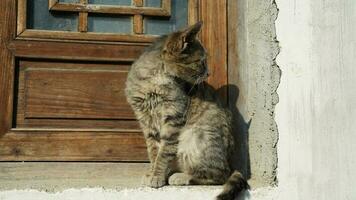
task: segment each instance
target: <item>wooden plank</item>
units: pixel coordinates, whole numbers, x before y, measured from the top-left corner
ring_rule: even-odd
[[[88,30],[88,13],[86,12],[79,12],[78,25],[78,31],[81,32],[87,32]],[[88,4],[88,0],[80,0],[80,3],[84,4]]]
[[[142,176],[148,172],[150,166],[149,163],[130,163],[110,162],[98,163],[92,162],[88,163],[78,162],[0,162],[0,190],[25,189],[29,188],[44,191],[55,192],[70,188],[102,187],[106,189],[128,188],[141,186]]]
[[[171,6],[172,8],[171,3],[172,0],[161,0],[161,4],[163,11],[164,9],[167,14],[167,16],[170,16],[171,14]]]
[[[49,9],[50,11],[52,7],[58,3],[58,0],[48,0],[49,4]]]
[[[151,35],[131,35],[108,33],[94,33],[90,32],[84,33],[78,32],[56,31],[34,30],[28,30],[30,29],[26,30],[18,36],[18,39],[28,39],[32,38],[47,39],[66,39],[71,40],[94,41],[104,41],[121,42],[144,43],[154,42],[153,41],[159,36]]]
[[[1,171],[0,176],[1,181],[0,186],[0,190],[22,189],[26,189],[30,188],[54,192],[70,188],[101,187],[108,189],[115,189],[119,187],[137,187],[141,186],[141,181],[142,177],[149,169],[149,163],[90,163],[56,162],[33,162],[19,163],[4,162],[0,164]]]
[[[200,1],[200,14],[201,19],[204,23],[201,35],[202,37],[202,41],[209,54],[208,59],[208,63],[211,76],[209,76],[208,81],[213,87],[217,89],[221,88],[225,86],[220,93],[223,98],[227,99],[227,91],[226,87],[228,82],[227,81],[227,16],[227,4],[226,0],[215,1],[215,0]]]
[[[141,15],[134,15],[133,20],[133,32],[136,34],[142,34],[143,32],[143,16]],[[143,0],[133,0],[133,2],[134,6],[139,7],[143,7]]]
[[[81,12],[79,13],[78,24],[78,31],[81,32],[87,32],[88,30],[88,13],[86,12]]]
[[[17,128],[73,128],[77,130],[78,128],[93,129],[105,129],[105,128],[110,130],[115,129],[137,130],[141,129],[140,128],[137,121],[133,119],[134,120],[118,119],[87,119],[87,117],[78,119],[79,118],[73,119],[41,119],[25,118],[25,71],[32,68],[37,69],[37,68],[42,69],[46,68],[53,69],[51,68],[58,69],[59,65],[61,70],[76,70],[83,69],[91,71],[100,69],[103,70],[120,70],[127,71],[130,66],[126,64],[119,64],[97,63],[93,62],[87,63],[58,62],[44,60],[46,61],[28,61],[20,60],[18,66],[19,70],[18,77],[15,77],[15,81],[18,86],[17,96],[18,96],[16,104],[17,104],[16,119],[16,123],[13,125]]]
[[[138,15],[155,16],[159,16],[168,17],[171,15],[170,10],[168,6],[170,6],[170,1],[168,2],[164,4],[164,8],[143,7],[125,6],[112,6],[102,5],[90,4],[84,5],[86,4],[70,3],[58,3],[51,7],[51,10],[60,11],[73,12],[77,12],[100,13],[108,14],[129,15]]]
[[[18,57],[31,58],[51,58],[55,59],[78,60],[103,61],[124,61],[131,62],[137,59],[142,52],[146,45],[140,44],[123,44],[119,45],[101,44],[79,43],[50,42],[40,41],[23,41],[17,40],[12,42],[8,45],[8,49],[12,51],[14,55]]]
[[[24,102],[26,106],[24,112],[25,118],[47,118],[51,119],[55,118],[66,119],[131,119],[135,119],[133,112],[126,100],[124,89],[128,71],[112,70],[102,70],[99,68],[94,70],[82,69],[61,69],[61,65],[57,65],[56,68],[44,68],[40,69],[32,68],[28,68],[25,72],[25,98]]]
[[[12,131],[2,137],[0,141],[0,161],[147,161],[146,147],[142,133],[108,132],[94,132],[90,131],[86,132],[65,131],[61,132],[55,131],[34,131],[29,130],[25,131]]]
[[[77,130],[80,129],[84,129],[87,131],[95,129],[99,129],[103,131],[117,131],[123,129],[127,131],[136,131],[140,130],[140,126],[136,120],[114,120],[108,119],[104,120],[86,119],[25,119],[23,114],[17,114],[17,120],[15,125],[16,129],[20,129],[37,128],[35,129],[43,128],[47,129],[49,128],[61,130],[64,129],[68,129],[68,128]]]
[[[199,0],[188,0],[188,24],[191,25],[192,25],[199,21]]]
[[[137,34],[142,34],[143,32],[143,16],[141,15],[134,15],[133,20],[133,25],[134,33]]]
[[[133,2],[134,6],[139,7],[143,7],[143,0],[133,0]]]
[[[26,10],[27,0],[18,0],[18,4],[17,21],[17,35],[21,34],[26,28]]]
[[[13,91],[14,63],[14,59],[13,54],[9,51],[8,47],[8,43],[15,37],[16,31],[16,1],[8,0],[3,0],[0,5],[0,68],[0,129],[0,136],[4,135],[11,128],[12,122],[12,111]]]

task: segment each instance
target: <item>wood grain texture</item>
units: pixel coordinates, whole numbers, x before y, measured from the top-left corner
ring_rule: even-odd
[[[143,16],[141,15],[134,15],[133,20],[133,25],[134,33],[137,34],[142,34],[143,32]]]
[[[8,49],[8,43],[15,37],[16,29],[16,2],[11,0],[3,0],[0,5],[0,68],[0,129],[0,137],[5,134],[11,128],[12,120],[12,105],[13,97],[12,93],[13,89],[13,82],[14,72],[13,68],[14,64],[14,58],[12,54]]]
[[[171,1],[173,0],[161,0],[161,4],[163,11],[164,9],[167,14],[168,17],[169,15],[170,17],[171,13],[172,8],[171,10],[172,5],[171,7],[172,2]]]
[[[58,68],[43,68],[41,69],[31,68],[25,71],[25,108],[24,112],[25,118],[59,118],[64,119],[68,118],[73,119],[79,118],[94,119],[136,119],[126,100],[124,89],[128,71],[94,69],[95,70],[83,69],[61,69],[61,65],[57,65]]]
[[[142,7],[143,5],[143,0],[133,0],[133,2],[134,6],[138,7]]]
[[[141,133],[109,132],[84,132],[64,131],[60,132],[56,131],[13,131],[3,136],[0,141],[0,161],[57,161],[147,161],[147,154],[144,139]]]
[[[33,58],[44,58],[48,59],[51,58],[55,59],[78,60],[103,61],[120,61],[131,62],[137,59],[147,45],[141,44],[119,44],[115,45],[107,44],[76,43],[58,42],[34,41],[27,41],[17,40],[10,43],[8,47],[13,53],[16,57]]]
[[[26,61],[20,60],[18,66],[19,70],[18,77],[15,78],[18,89],[16,93],[17,94],[16,121],[14,125],[17,129],[20,128],[72,128],[76,129],[80,128],[91,129],[109,129],[140,130],[138,123],[133,116],[131,119],[120,118],[116,119],[110,118],[103,119],[98,116],[82,116],[82,118],[77,118],[80,116],[70,116],[59,118],[58,113],[55,114],[58,118],[53,117],[25,117],[26,109],[30,108],[27,101],[31,95],[25,95],[26,88],[27,88],[25,75],[27,71],[45,70],[45,72],[56,70],[59,74],[59,70],[70,72],[82,72],[94,74],[96,71],[103,72],[121,72],[126,73],[130,66],[121,64],[85,63],[58,62],[50,61]],[[74,85],[69,90],[75,90],[74,94],[69,93],[69,97],[75,94],[79,95],[78,99],[73,103],[77,103],[83,101],[82,95],[86,96],[96,90],[97,86],[93,83],[90,84],[95,87],[89,93],[75,88],[82,87],[86,90],[91,90],[91,88],[85,86],[81,82],[82,86]],[[42,92],[39,93],[40,96],[46,96],[53,91],[50,89],[44,89],[49,85],[48,84],[44,87],[40,84],[40,88]],[[56,93],[55,96],[60,95],[61,99],[65,97],[63,94],[66,90],[62,91],[64,87],[62,84],[55,84],[52,86],[59,87],[60,92]],[[80,107],[87,106],[104,97],[98,95],[99,97],[94,97],[94,99],[88,103],[78,106]],[[48,82],[48,80],[54,81],[47,76],[37,82],[39,83]],[[111,91],[106,91],[103,96],[115,97],[117,94],[110,95]],[[110,84],[109,89],[113,86],[110,82],[115,81],[119,78],[114,76],[114,80],[108,80],[106,84]],[[95,105],[92,109],[102,111],[103,106]],[[62,105],[68,103],[64,100],[56,102]],[[112,106],[112,103],[108,102],[104,107]],[[124,107],[121,109],[130,109],[124,102]],[[67,111],[72,114],[77,108]],[[124,84],[120,84],[114,87],[123,87]],[[74,80],[81,81],[76,76]],[[84,111],[86,112],[94,110],[86,109]],[[53,106],[53,102],[51,101],[48,103]],[[40,107],[41,110],[47,107]],[[66,106],[63,110],[69,109]],[[71,82],[70,80],[64,86]],[[112,109],[117,111],[117,108]],[[112,113],[111,109],[109,112]],[[99,92],[104,92],[104,90]]]
[[[199,21],[199,0],[188,0],[188,24],[191,25],[192,25],[198,21]]]
[[[204,1],[200,1],[200,18],[204,23],[202,30],[201,37],[203,43],[208,52],[208,63],[211,76],[209,76],[208,82],[217,89],[227,85],[227,20],[227,4],[226,0],[221,0],[217,1],[213,0],[208,0]],[[227,90],[221,92],[221,96],[227,99]]]
[[[98,33],[90,32],[84,33],[78,32],[56,31],[37,30],[33,30],[27,29],[17,37],[20,39],[29,39],[33,38],[44,39],[74,40],[91,41],[102,41],[121,42],[142,43],[146,43],[153,42],[157,37],[158,36],[152,35],[129,35],[109,33]]]
[[[26,5],[27,0],[18,0],[17,9],[18,7],[17,16],[17,35],[21,34],[26,28],[26,21],[27,13],[26,9],[27,3]]]
[[[81,32],[87,32],[88,30],[88,12],[79,12],[78,25],[78,31]],[[88,4],[88,0],[80,0],[80,3],[85,5]]]
[[[58,0],[48,0],[49,4],[48,10],[49,9],[50,10],[54,5],[58,3]],[[28,0],[24,0],[26,1]]]
[[[88,13],[86,12],[80,12],[79,15],[78,21],[79,19],[78,26],[78,31],[81,32],[87,32],[88,30]]]

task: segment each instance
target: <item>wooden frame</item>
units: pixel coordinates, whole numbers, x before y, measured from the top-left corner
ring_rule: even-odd
[[[81,12],[98,13],[109,14],[132,15],[136,15],[159,16],[164,16],[169,17],[171,14],[171,0],[162,0],[162,7],[160,8],[147,7],[143,7],[143,0],[134,0],[136,6],[115,6],[88,4],[87,0],[83,0],[79,3],[61,3],[57,0],[49,0],[49,10],[63,11],[70,12]]]
[[[171,14],[171,0],[161,0],[161,8],[143,7],[143,0],[133,0],[134,6],[118,6],[96,5],[92,5],[88,4],[87,0],[81,0],[80,3],[62,3],[57,0],[49,0],[49,10],[68,12],[75,12],[79,13],[78,26],[78,32],[60,31],[36,30],[32,30],[26,29],[26,10],[27,0],[18,0],[17,21],[17,39],[48,39],[71,40],[94,41],[123,42],[129,42],[148,43],[153,41],[158,37],[155,35],[143,35],[143,16],[156,16],[169,17]],[[95,33],[87,32],[88,13],[99,13],[121,15],[133,15],[133,34],[100,33]],[[189,9],[188,12],[188,24],[196,22],[198,18],[199,0],[188,0]]]
[[[39,160],[44,161],[48,160],[63,161],[112,161],[116,160],[133,161],[143,161],[147,159],[142,135],[138,132],[129,132],[125,130],[79,129],[22,129],[13,127],[14,98],[15,84],[14,84],[16,60],[21,59],[49,59],[73,61],[106,61],[133,62],[141,53],[144,47],[154,40],[154,36],[145,36],[140,34],[130,35],[102,34],[93,34],[77,32],[71,33],[58,31],[26,30],[26,0],[5,0],[0,5],[1,30],[0,51],[0,161]],[[228,92],[223,86],[228,85],[227,74],[228,67],[227,50],[228,37],[227,28],[227,0],[189,0],[188,24],[192,24],[200,20],[204,21],[203,30],[200,37],[209,53],[208,63],[213,70],[209,80],[215,88],[221,88],[222,95],[226,97]],[[80,141],[93,141],[111,144],[116,143],[122,145],[123,152],[114,156],[111,148],[97,149],[94,143],[90,145],[81,144]],[[74,149],[82,145],[86,158],[78,155],[60,154],[52,154],[51,152],[58,152],[61,145],[73,147]],[[132,144],[138,145],[131,160],[127,156],[132,149],[128,148]],[[97,155],[105,155],[105,159],[98,159]],[[47,149],[34,147],[46,146]],[[80,29],[85,30],[84,26]]]

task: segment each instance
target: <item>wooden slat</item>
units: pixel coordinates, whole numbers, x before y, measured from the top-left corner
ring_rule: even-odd
[[[142,34],[143,32],[143,16],[141,15],[134,15],[133,20],[133,30],[135,34]],[[142,7],[143,5],[143,0],[133,0],[133,2],[134,6],[138,7]]]
[[[0,67],[0,137],[5,134],[11,128],[12,120],[13,83],[14,71],[14,59],[13,54],[9,51],[8,47],[8,43],[15,37],[16,31],[16,1],[10,0],[3,0],[0,4]]]
[[[147,161],[146,147],[142,133],[109,132],[78,132],[39,131],[29,131],[13,131],[3,136],[0,141],[0,161],[84,161]]]
[[[212,85],[217,89],[227,85],[227,20],[227,4],[226,0],[207,0],[205,1],[201,1],[200,6],[200,11],[201,19],[204,23],[201,35],[202,35],[202,41],[209,54],[208,59],[208,63],[211,76],[209,76],[208,82]],[[221,96],[227,99],[227,89],[223,89],[225,90],[221,90]]]
[[[63,59],[74,60],[107,61],[126,61],[131,62],[138,58],[138,57],[142,52],[145,46],[140,44],[138,45],[126,44],[117,45],[99,44],[75,43],[47,42],[31,41],[21,41],[17,40],[10,43],[8,47],[17,57],[34,58],[44,58]]]
[[[87,32],[88,30],[88,13],[86,12],[81,12],[79,13],[78,30],[80,32]]]
[[[128,35],[108,33],[94,33],[90,32],[86,33],[75,32],[59,31],[34,30],[33,30],[28,29],[18,36],[19,39],[39,38],[42,39],[66,39],[71,40],[94,41],[106,41],[119,42],[146,43],[153,42],[157,37],[158,36],[150,35]]]
[[[86,4],[70,3],[58,3],[51,7],[51,10],[59,11],[76,12],[102,13],[107,14],[131,15],[137,15],[158,16],[163,16],[168,17],[172,14],[168,11],[168,6],[170,6],[169,2],[165,4],[166,6],[163,10],[163,8],[144,7],[122,6],[114,6],[100,5],[90,4],[84,5]]]
[[[171,1],[173,0],[161,0],[161,4],[163,5],[161,5],[163,10],[165,10],[169,17],[171,13]]]
[[[48,0],[49,4],[49,10],[55,5],[58,3],[58,0]]]
[[[88,13],[86,12],[79,12],[78,25],[78,31],[81,32],[87,32],[88,30]],[[85,5],[88,4],[88,0],[80,0],[80,3]]]
[[[143,5],[143,0],[133,0],[133,2],[134,6],[138,7],[142,7]]]
[[[57,62],[48,60],[42,61],[28,61],[20,60],[18,66],[19,70],[18,77],[15,77],[18,86],[17,99],[16,123],[14,125],[17,129],[20,128],[73,128],[77,130],[78,128],[93,129],[105,129],[110,130],[117,129],[136,130],[140,130],[138,123],[133,116],[132,120],[122,119],[88,119],[93,117],[84,116],[81,118],[54,119],[44,118],[25,118],[26,99],[25,90],[26,86],[25,81],[25,72],[32,69],[59,69],[66,71],[81,70],[85,72],[90,72],[94,73],[98,70],[105,71],[112,71],[117,72],[117,70],[122,70],[123,72],[127,72],[130,66],[126,64],[119,63],[115,64],[88,62],[74,63],[69,61],[67,62]],[[99,99],[95,97],[91,103],[93,103]],[[45,77],[44,80],[40,80],[39,82],[45,81],[50,77]],[[124,83],[120,85],[114,87],[123,87]],[[111,94],[111,92],[109,92],[103,96],[107,96]],[[113,81],[107,80],[108,84]],[[43,92],[43,94],[48,94],[47,92]],[[84,100],[81,97],[79,101]],[[73,88],[77,88],[76,84]],[[88,87],[83,89],[88,90]],[[128,104],[126,109],[129,109]],[[49,91],[47,89],[42,91]],[[77,89],[75,93],[78,93]],[[112,105],[110,102],[108,105]]]
[[[16,128],[24,129],[33,128],[44,128],[49,129],[47,128],[64,129],[68,128],[75,129],[85,129],[88,131],[94,129],[99,129],[109,131],[115,131],[124,129],[128,131],[134,130],[135,131],[140,130],[140,126],[136,120],[106,120],[84,119],[24,119],[23,115],[18,114],[18,118],[15,124]]]
[[[188,24],[191,25],[192,25],[199,21],[199,0],[188,0]]]
[[[137,34],[142,34],[143,32],[143,16],[141,15],[134,15],[133,21],[133,25],[134,33]]]
[[[18,0],[18,4],[17,21],[17,35],[21,34],[26,28],[26,4],[27,6],[26,2],[28,1],[24,0]]]
[[[112,70],[102,70],[98,68],[94,70],[84,69],[61,69],[61,65],[57,65],[56,68],[30,68],[25,71],[25,111],[24,109],[25,118],[37,118],[84,119],[136,119],[129,105],[126,100],[124,88],[128,71]]]

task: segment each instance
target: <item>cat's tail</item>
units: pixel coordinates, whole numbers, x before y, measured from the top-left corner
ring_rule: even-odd
[[[247,182],[243,176],[239,171],[235,170],[228,179],[226,183],[224,184],[224,188],[222,192],[218,195],[216,199],[219,200],[233,200],[244,190],[246,190],[250,188]]]

